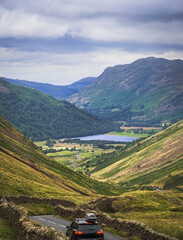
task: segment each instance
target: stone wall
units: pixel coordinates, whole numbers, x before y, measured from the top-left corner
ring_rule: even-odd
[[[23,203],[30,203],[45,204],[49,204],[54,206],[59,205],[61,205],[67,207],[75,207],[76,205],[76,204],[72,202],[67,200],[57,199],[51,198],[53,199],[45,198],[40,198],[24,196],[5,196],[5,198],[6,198],[8,202],[13,202],[18,204]],[[0,196],[0,200],[2,197],[3,196]]]
[[[0,211],[2,215],[10,221],[13,226],[17,229],[18,235],[20,240],[64,240],[68,239],[62,232],[50,227],[39,227],[34,225],[29,218],[28,218],[26,209],[24,207],[18,206],[11,202],[9,203],[7,202],[0,205]]]
[[[129,236],[136,236],[143,240],[177,240],[177,239],[157,232],[149,228],[143,223],[135,221],[130,221],[118,218],[111,218],[110,216],[99,211],[95,211],[90,209],[72,208],[68,208],[58,205],[55,210],[55,215],[65,218],[72,217],[72,218],[79,217],[84,217],[86,212],[92,212],[96,214],[99,224],[104,224],[107,226],[119,231],[124,231],[129,233]]]

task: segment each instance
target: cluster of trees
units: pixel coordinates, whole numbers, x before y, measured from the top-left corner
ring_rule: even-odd
[[[130,105],[125,107],[123,107],[119,104],[114,105],[113,103],[112,105],[104,107],[92,109],[89,111],[93,114],[95,114],[99,116],[100,117],[102,117],[111,121],[131,121],[133,117],[142,116],[144,115],[144,110],[143,112],[144,106],[143,104],[139,104],[138,106],[134,106]]]
[[[76,151],[76,147],[74,147],[70,149],[66,147],[64,150],[64,148],[62,149],[58,149],[58,150],[53,148],[49,148],[42,151],[46,154],[51,153],[53,153],[65,151],[69,151],[67,150],[72,151]]]
[[[61,142],[66,143],[76,143],[82,145],[82,144],[89,145],[93,145],[94,148],[109,149],[116,149],[120,148],[117,146],[117,147],[114,145],[119,144],[129,144],[125,142],[118,142],[102,140],[85,140],[83,141],[79,139],[66,139]]]
[[[46,141],[45,145],[49,147],[53,147],[53,145],[57,142],[55,140],[51,139],[50,139]]]
[[[133,132],[135,134],[148,134],[152,135],[156,133],[155,132],[153,129],[149,130],[144,130],[143,128],[139,128],[139,129],[128,130],[120,129],[119,132],[128,132],[129,133]]]

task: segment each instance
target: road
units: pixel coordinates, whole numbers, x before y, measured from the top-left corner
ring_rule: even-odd
[[[66,233],[66,227],[70,225],[71,223],[71,222],[64,219],[56,218],[52,215],[44,215],[40,216],[32,216],[29,218],[35,220],[45,226],[50,226],[58,230],[61,230],[65,235]],[[124,240],[124,239],[117,237],[108,232],[104,231],[104,236],[105,240]]]

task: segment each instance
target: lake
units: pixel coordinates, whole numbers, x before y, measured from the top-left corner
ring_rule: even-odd
[[[122,142],[132,142],[134,140],[138,139],[138,137],[132,137],[124,136],[110,135],[106,134],[103,134],[99,135],[95,135],[91,136],[79,137],[71,138],[74,139],[79,139],[83,141],[92,140],[103,140],[107,141]]]

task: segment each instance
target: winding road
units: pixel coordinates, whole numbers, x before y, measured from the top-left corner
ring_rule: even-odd
[[[66,233],[66,227],[70,225],[71,223],[71,222],[64,219],[56,218],[52,215],[43,215],[39,216],[32,216],[29,218],[35,220],[45,226],[50,226],[58,230],[61,230],[65,235]],[[104,231],[104,236],[105,240],[125,240],[123,239],[115,236],[110,233]]]

